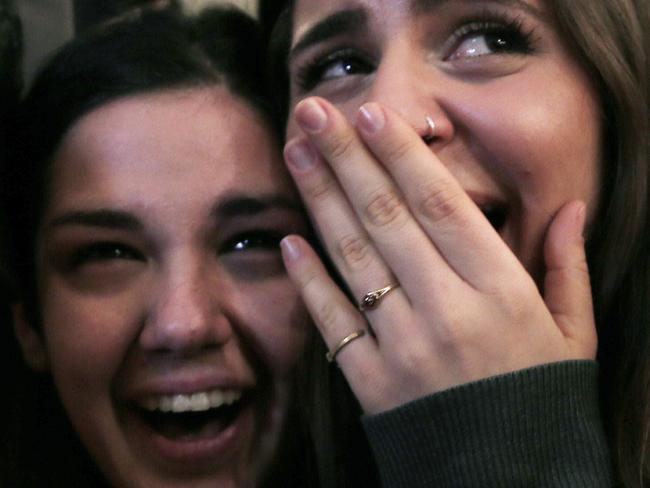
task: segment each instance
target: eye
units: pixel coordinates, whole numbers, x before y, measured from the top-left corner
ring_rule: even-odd
[[[116,242],[97,242],[82,246],[71,255],[68,263],[68,267],[73,269],[92,264],[107,264],[113,261],[123,260],[136,261],[144,261],[145,259],[142,253],[130,246]]]
[[[465,24],[455,31],[452,37],[450,53],[445,60],[451,61],[462,59],[471,59],[489,55],[508,54],[530,54],[534,52],[534,48],[532,40],[533,31],[524,31],[520,20],[505,21],[484,20]]]
[[[254,282],[276,277],[285,276],[284,266],[281,257],[279,242],[288,232],[283,232],[272,230],[253,230],[239,233],[220,244],[218,252],[221,262],[236,280],[246,282]]]
[[[306,91],[310,91],[320,84],[326,82],[351,76],[364,75],[370,73],[374,70],[374,65],[368,57],[353,49],[342,49],[334,52],[324,57],[316,59],[307,63],[304,67],[300,68],[296,77],[296,81],[299,87]]]
[[[279,252],[279,243],[283,236],[280,232],[259,230],[241,233],[229,239],[220,246],[220,252],[224,254],[231,253],[241,253],[245,251],[272,251]]]

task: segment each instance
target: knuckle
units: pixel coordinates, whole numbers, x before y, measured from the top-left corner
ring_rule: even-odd
[[[574,263],[574,269],[578,276],[583,280],[588,283],[590,280],[590,275],[588,263],[584,254]]]
[[[366,217],[371,224],[378,227],[383,227],[397,222],[406,216],[406,211],[403,199],[399,194],[392,190],[382,189],[371,195],[365,210]]]
[[[331,160],[335,162],[342,160],[347,160],[352,155],[355,140],[351,135],[347,134],[343,135],[339,134],[329,142],[327,149]]]
[[[318,274],[312,266],[308,266],[302,273],[297,273],[297,283],[300,289],[301,293],[305,296],[309,294],[312,288],[318,288]]]
[[[361,362],[355,365],[354,375],[357,384],[362,385],[365,390],[369,392],[380,391],[378,378],[377,373],[371,365],[371,364],[365,362]]]
[[[436,182],[428,185],[423,189],[421,200],[419,207],[420,212],[425,218],[434,222],[438,222],[449,219],[455,216],[459,210],[461,194],[442,182]]]
[[[432,325],[435,338],[436,349],[446,355],[455,354],[466,346],[472,341],[475,334],[480,329],[477,325],[471,310],[450,306],[440,311],[439,315]]]
[[[400,363],[399,367],[403,375],[407,377],[417,377],[423,369],[423,367],[431,362],[431,353],[428,348],[422,347],[422,343],[418,343],[414,344],[411,344],[410,347],[404,349],[400,354],[399,359]]]
[[[328,197],[331,193],[334,186],[334,182],[331,178],[325,177],[319,177],[310,182],[310,184],[305,187],[305,196],[311,200],[316,201],[324,199]]]
[[[442,351],[446,351],[448,353],[451,351],[456,351],[461,348],[467,341],[467,332],[461,324],[453,320],[448,320],[446,321],[441,321],[436,328],[436,338],[437,344]]]
[[[342,260],[348,268],[355,271],[359,271],[367,268],[370,262],[371,252],[370,242],[364,237],[356,235],[351,235],[341,239],[338,246],[338,250]]]
[[[335,330],[338,316],[338,306],[332,301],[325,301],[317,306],[314,311],[314,318],[321,328],[326,334],[330,331]]]
[[[386,158],[385,158],[388,163],[398,163],[403,161],[409,157],[413,153],[415,145],[413,141],[409,140],[405,140],[396,142],[388,146],[386,150]]]
[[[510,317],[510,321],[514,324],[525,325],[531,320],[534,308],[531,304],[535,303],[536,299],[535,293],[531,293],[528,286],[524,286],[515,280],[505,286],[497,295],[499,299],[500,306],[505,313],[505,317]]]

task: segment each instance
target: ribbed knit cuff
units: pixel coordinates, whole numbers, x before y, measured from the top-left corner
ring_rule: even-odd
[[[598,405],[598,367],[595,361],[568,361],[540,366],[494,377],[449,389],[412,402],[387,412],[362,418],[363,424],[372,447],[385,488],[402,487],[587,487],[592,488],[613,486],[610,460]]]

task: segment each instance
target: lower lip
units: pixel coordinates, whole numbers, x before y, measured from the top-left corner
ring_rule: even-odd
[[[246,404],[242,409],[231,424],[222,431],[212,436],[193,439],[174,440],[160,434],[143,421],[137,413],[130,411],[128,415],[129,420],[126,426],[127,436],[135,440],[137,447],[142,449],[143,455],[152,459],[162,465],[167,470],[172,469],[186,472],[207,469],[214,470],[217,465],[230,464],[234,456],[242,449],[246,438],[252,438],[253,424],[253,414],[251,404]]]

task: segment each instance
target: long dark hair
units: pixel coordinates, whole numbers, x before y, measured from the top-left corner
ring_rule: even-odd
[[[549,7],[556,17],[560,31],[597,84],[604,115],[604,154],[600,209],[589,243],[588,252],[599,338],[599,358],[602,374],[601,389],[606,423],[622,481],[628,486],[641,488],[650,484],[650,224],[648,212],[650,183],[650,9],[646,0],[583,0],[568,2],[548,0]]]
[[[264,81],[265,51],[256,21],[236,9],[211,8],[194,17],[185,16],[175,4],[164,8],[137,9],[86,32],[71,41],[55,54],[39,73],[13,121],[11,157],[2,172],[4,203],[9,208],[13,242],[11,251],[14,268],[16,300],[25,304],[29,322],[38,329],[40,321],[35,281],[35,248],[40,219],[48,200],[51,158],[69,129],[85,114],[113,100],[134,95],[165,90],[215,86],[224,86],[254,108],[261,115],[275,135],[279,136],[277,118],[269,101],[269,92]],[[22,394],[16,396],[11,424],[7,427],[0,457],[0,486],[62,486],[99,486],[103,481],[74,434],[56,397],[49,377],[35,377],[22,366],[20,380],[25,383]],[[296,412],[290,412],[291,430],[281,442],[280,455],[269,476],[269,486],[311,486],[310,444],[302,432],[300,417]],[[300,410],[294,401],[290,407]]]
[[[601,364],[601,393],[605,419],[622,480],[628,486],[641,488],[650,484],[650,225],[648,212],[650,181],[650,11],[647,0],[546,0],[545,4],[557,23],[559,32],[598,87],[604,119],[603,183],[598,214],[587,244],[595,310],[599,335],[599,360]],[[279,108],[286,120],[289,100],[289,86],[287,58],[291,41],[293,7],[297,0],[286,0],[284,10],[277,20],[270,49],[270,72],[279,101]]]

